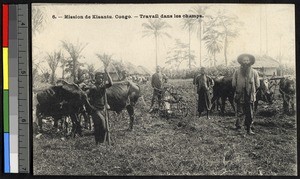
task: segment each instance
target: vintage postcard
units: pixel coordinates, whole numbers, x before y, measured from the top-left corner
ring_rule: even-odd
[[[72,4],[32,3],[32,43],[33,151],[33,175],[94,175],[125,176],[190,175],[291,176],[297,175],[297,153],[295,41],[295,8],[293,4]]]

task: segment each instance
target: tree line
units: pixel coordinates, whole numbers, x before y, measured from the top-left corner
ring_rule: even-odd
[[[228,63],[228,59],[227,55],[228,47],[231,41],[239,35],[240,28],[243,24],[236,15],[232,14],[227,11],[218,9],[218,10],[213,9],[209,6],[198,5],[198,6],[193,7],[188,11],[194,14],[201,16],[201,18],[188,18],[182,19],[181,26],[182,29],[188,31],[188,43],[182,43],[180,39],[175,38],[175,43],[174,47],[169,50],[167,55],[166,64],[170,65],[172,64],[178,69],[182,63],[182,62],[187,61],[188,63],[188,68],[190,69],[195,66],[196,57],[193,51],[191,51],[191,35],[196,32],[199,40],[199,67],[203,67],[203,62],[209,62],[210,66],[216,66],[216,55],[222,51],[223,49],[224,53],[224,62],[227,67]],[[143,33],[144,33],[143,37],[148,36],[153,36],[155,41],[155,53],[156,55],[155,62],[156,67],[158,63],[158,50],[159,46],[158,41],[159,38],[167,37],[171,38],[171,35],[167,31],[168,28],[172,28],[167,22],[161,19],[149,19],[147,23],[143,23],[142,26],[144,30]],[[202,47],[202,43],[204,43],[206,49],[206,53],[209,57],[203,60]]]

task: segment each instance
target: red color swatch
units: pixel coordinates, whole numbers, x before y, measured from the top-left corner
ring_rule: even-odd
[[[3,16],[1,17],[3,17],[2,24],[3,32],[2,30],[3,34],[2,38],[3,42],[3,47],[8,47],[8,29],[9,31],[8,26],[9,12],[8,8],[9,10],[9,8],[8,4],[3,4],[2,7]]]

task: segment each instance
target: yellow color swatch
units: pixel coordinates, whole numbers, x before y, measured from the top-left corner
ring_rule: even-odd
[[[9,85],[8,85],[9,83],[8,81],[9,77],[9,73],[8,69],[9,71],[8,60],[8,49],[7,47],[3,47],[3,88],[4,90],[8,90]]]

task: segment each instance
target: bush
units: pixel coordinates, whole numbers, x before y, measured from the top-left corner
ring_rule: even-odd
[[[188,70],[184,69],[178,70],[167,70],[169,69],[164,70],[164,72],[169,78],[174,79],[188,79],[192,78],[199,73],[200,68],[193,68],[195,69]],[[207,70],[207,74],[211,76],[232,76],[235,70],[235,68],[233,67],[228,67],[224,65],[220,65],[215,67],[210,67],[206,68]]]

